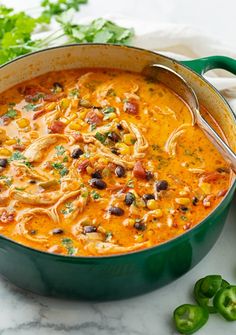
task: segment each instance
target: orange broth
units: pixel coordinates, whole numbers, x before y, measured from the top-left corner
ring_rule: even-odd
[[[191,113],[183,101],[171,90],[159,83],[134,73],[109,69],[80,69],[48,73],[18,85],[2,93],[0,97],[0,233],[24,245],[52,253],[82,256],[95,256],[129,252],[160,244],[182,234],[203,220],[219,203],[228,190],[230,181],[230,170],[228,165],[199,128],[191,125]],[[201,106],[202,112],[207,117],[208,112]],[[215,128],[221,133],[217,124],[211,120]]]

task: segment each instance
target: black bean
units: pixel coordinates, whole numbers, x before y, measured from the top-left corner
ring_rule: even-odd
[[[117,129],[121,131],[122,129],[123,131],[123,126],[119,123],[117,125]]]
[[[217,168],[216,171],[220,173],[230,173],[230,169],[226,167],[219,167],[221,168]]]
[[[140,231],[144,231],[146,229],[146,225],[141,221],[138,221],[134,223],[134,228]]]
[[[199,200],[197,197],[193,197],[192,202],[193,205],[196,206]]]
[[[4,159],[0,159],[0,167],[5,168],[7,166],[8,162],[8,160],[3,158]]]
[[[157,193],[158,192],[163,190],[167,190],[168,186],[168,182],[165,180],[161,180],[155,183],[157,184],[155,185]]]
[[[36,235],[37,231],[33,229],[29,231],[30,235]]]
[[[95,232],[97,231],[97,228],[94,226],[84,226],[83,229],[83,233],[85,234]]]
[[[102,179],[102,175],[101,175],[100,171],[96,171],[91,174],[92,178]]]
[[[125,176],[125,168],[122,166],[118,165],[115,170],[115,172],[116,176],[120,178]]]
[[[188,207],[187,207],[183,205],[179,207],[179,210],[182,212],[187,212],[189,210]]]
[[[122,216],[124,214],[124,210],[123,209],[119,207],[111,206],[108,210],[110,214],[117,216]]]
[[[149,200],[155,199],[155,198],[154,194],[144,194],[142,197],[145,202]]]
[[[120,136],[115,132],[109,132],[107,136],[108,138],[109,139],[114,142],[116,142],[120,141]]]
[[[59,235],[64,233],[63,229],[59,228],[56,228],[52,230],[52,234],[55,235]]]
[[[29,180],[29,183],[32,184],[36,184],[37,183],[36,180]]]
[[[101,179],[96,178],[92,178],[89,182],[89,183],[91,186],[101,190],[106,188],[107,186],[107,184]]]
[[[148,181],[152,179],[153,179],[154,176],[152,172],[150,171],[146,171],[146,180],[148,180]]]
[[[77,159],[82,155],[84,154],[82,153],[84,153],[82,149],[78,148],[75,148],[72,152],[71,156],[72,158]]]
[[[118,155],[118,149],[114,147],[112,147],[111,150],[112,153],[116,155]]]
[[[129,192],[128,192],[125,197],[125,203],[126,205],[131,206],[131,204],[135,201],[135,197],[133,193]]]
[[[62,84],[61,84],[58,82],[54,82],[53,85],[54,91],[57,92],[62,91],[64,89]]]

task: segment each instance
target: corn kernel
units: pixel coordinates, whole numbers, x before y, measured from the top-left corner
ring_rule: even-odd
[[[81,119],[84,119],[87,113],[87,111],[83,111],[85,112],[80,112],[78,117]],[[77,115],[77,114],[76,113],[76,115]]]
[[[72,121],[76,119],[77,118],[78,118],[77,114],[75,113],[71,113],[69,117],[69,120]]]
[[[60,121],[67,125],[70,123],[70,120],[64,117],[63,117],[59,119],[61,120]]]
[[[71,122],[69,126],[70,129],[73,130],[80,130],[81,129],[81,125],[77,122]]]
[[[31,139],[37,139],[39,137],[39,133],[36,131],[31,131],[30,134],[29,133]]]
[[[206,182],[203,182],[199,185],[201,189],[205,194],[210,194],[211,192],[211,184],[210,184]]]
[[[12,154],[11,151],[5,148],[0,148],[0,156],[10,156]]]
[[[159,218],[163,216],[163,213],[161,209],[155,209],[153,212],[153,216],[157,218]]]
[[[116,118],[117,118],[117,114],[112,112],[112,113],[107,114],[105,118],[105,119],[112,120]]]
[[[152,210],[156,210],[158,206],[156,201],[153,199],[151,199],[147,201],[147,205],[148,209]]]
[[[47,111],[51,111],[55,109],[56,105],[56,102],[52,102],[50,103],[45,106],[45,110]]]
[[[188,198],[176,198],[175,201],[177,204],[184,205],[189,205],[190,201],[190,199]]]
[[[16,121],[19,127],[21,128],[25,128],[30,125],[30,121],[28,119],[22,118],[20,119],[19,119]]]
[[[142,208],[146,207],[146,203],[145,202],[142,198],[138,198],[136,195],[136,205],[139,209],[141,207]]]
[[[124,134],[123,138],[123,142],[128,145],[130,145],[134,144],[134,140],[135,140],[134,136],[130,134]]]
[[[116,143],[115,147],[119,150],[120,154],[123,155],[130,154],[130,147],[123,143]]]
[[[10,140],[6,140],[5,143],[7,145],[11,145],[16,144],[17,141],[14,139],[8,139]]]
[[[89,166],[86,168],[86,172],[91,175],[94,171],[94,169],[90,166]]]
[[[139,234],[140,235],[135,235],[135,241],[138,242],[138,243],[143,241],[143,235]]]
[[[69,107],[70,101],[69,99],[65,98],[63,98],[60,103],[61,108],[65,109]]]
[[[99,164],[104,164],[105,166],[108,162],[108,159],[103,157],[104,158],[99,158],[98,161]]]
[[[126,226],[133,227],[135,223],[135,219],[128,218],[126,219],[122,222],[123,225]]]

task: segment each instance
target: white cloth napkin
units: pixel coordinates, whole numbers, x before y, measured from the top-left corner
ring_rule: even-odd
[[[113,21],[122,26],[127,27],[134,28],[135,32],[135,36],[132,42],[132,45],[156,51],[169,56],[178,60],[183,60],[197,58],[214,55],[222,55],[236,58],[236,45],[234,50],[213,37],[206,35],[190,26],[182,24],[160,23],[144,20],[140,20],[128,17],[107,14],[102,17]],[[231,74],[224,71],[213,71],[205,76],[226,98],[235,112],[236,114],[236,77]],[[97,18],[93,16],[81,18],[78,13],[74,13],[71,19],[74,23],[86,24]],[[58,24],[54,21],[49,28],[52,32],[58,30]],[[38,32],[35,36],[35,38],[44,38],[48,33],[42,33]],[[39,14],[37,13],[39,7],[36,7],[36,11],[31,9],[26,11],[33,14]]]
[[[143,20],[139,20],[121,16],[105,15],[104,18],[111,20],[122,26],[129,27],[133,27],[135,31],[135,37],[132,43],[132,45],[156,51],[169,56],[178,60],[181,60],[197,58],[214,55],[222,55],[236,58],[236,45],[233,51],[229,46],[225,45],[213,37],[204,34],[188,25],[165,23],[157,23]],[[213,71],[205,76],[226,98],[236,113],[236,77],[228,73],[222,71],[216,72]],[[85,24],[96,18],[94,17],[86,17],[82,18],[78,18],[77,22]]]

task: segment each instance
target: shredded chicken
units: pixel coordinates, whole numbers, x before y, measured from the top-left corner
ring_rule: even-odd
[[[170,135],[166,142],[165,146],[165,150],[170,156],[174,156],[176,155],[176,151],[177,141],[180,136],[185,132],[188,127],[192,127],[192,125],[187,123],[185,124],[183,124],[174,130]]]
[[[124,120],[122,120],[121,123],[122,126],[132,134],[133,134],[136,139],[136,141],[134,145],[134,152],[133,157],[139,159],[144,157],[145,155],[145,151],[146,151],[148,147],[148,143],[146,139],[141,133],[137,127],[132,123],[130,121],[130,123]]]
[[[124,253],[133,251],[138,250],[142,248],[148,247],[150,245],[148,241],[147,241],[140,243],[135,243],[134,245],[126,247],[115,244],[108,242],[89,241],[85,246],[85,249],[89,251],[89,253],[93,255],[100,254],[108,254]]]
[[[34,242],[38,242],[42,243],[47,241],[48,237],[44,235],[40,235],[38,234],[34,235],[30,234],[26,226],[28,222],[30,222],[33,218],[34,217],[38,215],[47,215],[52,221],[56,221],[51,211],[43,208],[35,208],[33,209],[29,209],[23,213],[19,216],[18,215],[17,222],[18,222],[15,228],[15,234],[25,235],[24,236],[24,237]]]
[[[59,139],[68,141],[68,137],[64,135],[56,134],[48,134],[50,135],[43,136],[34,141],[29,147],[25,150],[24,155],[28,160],[30,162],[40,162],[45,154],[45,150],[46,150],[52,145],[56,143]]]
[[[55,203],[62,195],[62,192],[60,191],[49,192],[45,192],[37,194],[31,194],[27,192],[23,191],[19,191],[15,189],[11,189],[11,191],[10,191],[13,198],[14,199],[19,201],[22,203],[34,205],[51,205]]]

